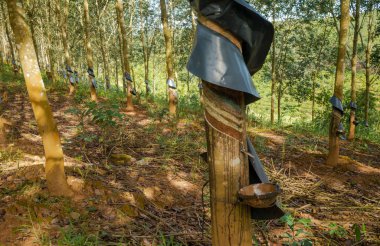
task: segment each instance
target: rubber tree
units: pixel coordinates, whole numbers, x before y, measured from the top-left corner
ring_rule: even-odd
[[[152,50],[155,44],[157,30],[155,26],[154,25],[154,29],[153,33],[149,39],[147,23],[148,24],[149,23],[148,18],[148,11],[144,11],[146,7],[147,2],[142,0],[139,0],[139,5],[140,27],[140,38],[143,51],[144,67],[144,79],[145,83],[146,95],[149,95],[150,91],[149,80],[150,71],[149,66],[150,59]],[[151,23],[152,25],[155,23]]]
[[[60,138],[55,120],[54,120],[51,108],[49,104],[46,92],[38,64],[36,53],[34,49],[33,42],[30,29],[25,20],[25,14],[23,9],[17,4],[17,0],[7,0],[7,3],[10,21],[15,38],[16,46],[20,56],[20,60],[23,71],[27,89],[32,106],[33,111],[37,124],[39,132],[42,137],[46,161],[45,170],[48,188],[51,194],[56,195],[69,196],[73,194],[72,190],[69,188],[64,170],[64,158]]]
[[[370,0],[366,3],[367,5],[367,12],[368,16],[367,27],[367,41],[365,51],[365,123],[368,128],[369,124],[369,117],[370,97],[370,93],[372,81],[371,80],[372,67],[371,66],[371,56],[374,43],[374,41],[376,34],[375,25],[376,21],[376,17],[378,10],[376,11],[374,10],[375,4],[376,1],[372,0]]]
[[[337,98],[340,103],[340,105],[343,100],[343,92],[345,72],[345,65],[346,49],[348,32],[350,20],[350,15],[349,10],[350,0],[341,0],[341,14],[339,34],[339,42],[337,60],[336,67],[336,71],[334,91],[334,97]],[[339,136],[343,112],[333,105],[330,125],[329,130],[329,151],[327,159],[327,165],[337,165],[339,158]]]
[[[351,107],[350,116],[350,120],[349,133],[348,140],[353,140],[355,137],[355,128],[357,123],[356,114],[356,82],[357,72],[358,50],[358,43],[360,28],[360,5],[361,1],[360,0],[356,0],[355,5],[355,23],[354,30],[353,47],[351,63],[351,102],[350,109]]]
[[[10,50],[12,60],[13,68],[15,75],[18,71],[18,68],[16,62],[15,53],[13,45],[13,41],[12,40],[11,35],[7,22],[6,14],[4,5],[5,3],[6,2],[2,1],[1,6],[1,11],[3,15],[4,24],[6,33],[6,35]]]
[[[271,74],[272,78],[271,85],[271,115],[270,113],[271,124],[274,124],[275,107],[275,103],[276,77],[276,40],[275,36],[272,44],[272,48],[271,67]],[[271,5],[272,13],[272,24],[275,25],[276,15],[276,8],[275,1],[272,1]]]
[[[248,169],[248,160],[246,156],[240,152],[242,140],[246,138],[246,121],[244,96],[242,92],[234,91],[211,84],[203,80],[203,104],[205,113],[206,125],[206,132],[208,159],[210,174],[211,207],[212,233],[212,245],[251,245],[251,240],[250,209],[246,206],[237,203],[238,199],[235,195],[241,187],[249,184]],[[232,42],[239,43],[234,36],[230,35],[228,37]],[[204,19],[201,23],[208,27]],[[221,33],[223,29],[214,29]],[[224,184],[229,184],[226,188]],[[234,165],[230,164],[234,161]]]
[[[55,59],[53,58],[54,54],[53,41],[52,33],[53,19],[52,11],[53,7],[50,0],[49,2],[48,0],[48,7],[45,9],[47,13],[46,14],[48,17],[48,22],[46,25],[46,31],[48,43],[48,49],[49,69],[49,80],[50,78],[52,82],[55,83],[56,79],[55,68]]]
[[[175,80],[175,74],[173,64],[173,41],[172,33],[169,27],[168,22],[168,17],[166,5],[166,1],[164,0],[160,0],[161,18],[162,23],[163,27],[163,32],[165,41],[166,59],[167,78],[168,84],[172,81],[172,85],[169,85],[168,89],[169,97],[169,112],[172,116],[176,114],[177,96],[176,87],[174,82]]]
[[[247,135],[246,113],[247,105],[261,99],[253,84],[252,77],[263,65],[271,47],[274,32],[273,25],[266,20],[249,6],[244,0],[234,0],[228,5],[224,2],[217,2],[210,0],[193,1],[193,6],[198,15],[197,34],[187,67],[190,72],[202,80],[203,92],[203,103],[207,144],[207,160],[209,167],[210,197],[211,209],[211,223],[212,245],[252,245],[252,229],[251,218],[258,219],[273,219],[284,214],[272,203],[265,207],[266,211],[257,209],[257,207],[249,206],[240,199],[239,192],[251,184],[264,183],[270,183]],[[268,209],[272,211],[271,218],[267,213]]]
[[[122,58],[123,62],[122,61],[124,71],[123,80],[127,83],[126,87],[127,97],[127,110],[129,111],[133,111],[134,109],[132,97],[132,85],[131,72],[128,54],[128,41],[126,27],[124,18],[124,14],[123,1],[121,0],[116,0],[116,3],[115,8],[116,6],[117,19],[120,32],[120,37],[122,45],[122,54],[123,54]]]
[[[29,20],[29,24],[32,36],[34,48],[36,52],[37,60],[40,67],[41,69],[41,63],[40,52],[37,41],[36,36],[37,34],[35,29],[37,25],[37,19],[35,15],[37,14],[36,1],[30,2],[22,1],[22,4],[27,5],[22,7],[26,9],[27,20]]]
[[[84,0],[84,21],[85,37],[86,57],[88,69],[88,78],[90,87],[91,99],[93,101],[97,101],[96,87],[94,71],[93,58],[93,50],[91,45],[90,26],[90,22],[89,7],[88,0]]]
[[[104,73],[105,77],[104,77],[106,84],[106,88],[110,90],[110,78],[109,63],[106,50],[107,52],[108,50],[107,45],[105,41],[104,40],[104,32],[105,34],[104,26],[101,22],[101,18],[104,13],[107,6],[107,4],[106,3],[102,9],[100,9],[98,0],[96,0],[96,13],[97,27],[99,32],[100,46],[101,53],[103,62]]]
[[[59,0],[56,3],[56,14],[59,24],[59,28],[64,52],[65,68],[68,73],[67,80],[68,80],[69,90],[69,95],[70,95],[74,94],[75,90],[75,83],[71,83],[73,82],[73,74],[71,68],[72,64],[68,39],[68,35],[67,24],[69,9],[68,11],[70,1],[69,0],[65,0],[64,2],[63,13],[61,13],[60,2]]]

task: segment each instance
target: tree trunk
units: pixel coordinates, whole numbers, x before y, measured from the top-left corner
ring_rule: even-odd
[[[52,16],[52,8],[51,1],[48,1],[48,19],[49,23],[47,23],[47,30],[48,48],[49,67],[50,71],[49,72],[49,76],[50,78],[52,83],[55,83],[56,78],[55,73],[55,60],[53,57],[54,52],[53,49],[53,41],[51,33],[51,25],[53,21]]]
[[[349,7],[349,0],[341,0],[341,18],[340,22],[339,43],[338,54],[337,58],[336,75],[335,82],[334,95],[342,101],[343,101],[344,71],[345,73],[345,60],[347,39],[350,20]],[[327,165],[337,165],[339,157],[339,141],[338,128],[341,121],[342,116],[339,111],[333,109],[330,126],[329,135],[329,153],[327,159]]]
[[[163,27],[163,31],[165,40],[166,53],[166,57],[167,73],[168,79],[175,80],[173,65],[173,50],[172,35],[170,29],[168,25],[168,18],[165,0],[160,0],[161,16],[162,23]],[[169,112],[172,116],[176,114],[176,108],[177,100],[176,89],[170,88],[169,89]]]
[[[143,16],[143,1],[141,0],[139,0],[140,20],[140,37],[143,50],[144,70],[144,80],[146,87],[146,96],[148,96],[149,92],[149,83],[148,85],[149,77],[149,62],[148,47],[147,47],[145,34],[146,30],[145,24]]]
[[[89,9],[88,0],[84,0],[84,21],[85,37],[86,57],[88,69],[93,69],[93,51],[91,46],[90,33],[90,24]],[[91,96],[91,100],[93,101],[97,101],[97,98],[96,89],[91,81],[95,78],[92,78],[89,74],[88,78],[90,86]]]
[[[281,118],[281,107],[282,91],[282,81],[280,80],[278,84],[277,94],[278,98],[277,99],[277,123],[280,124],[282,119]]]
[[[353,50],[351,64],[351,68],[352,72],[351,77],[351,102],[356,103],[356,84],[357,62],[357,58],[358,60],[357,51],[358,41],[360,29],[360,0],[356,0],[355,9],[355,22],[354,33],[353,46]],[[353,140],[355,137],[355,116],[356,114],[355,109],[351,108],[350,117],[350,124],[348,140]]]
[[[11,37],[10,31],[6,20],[7,20],[5,12],[5,9],[3,4],[6,4],[3,2],[2,1],[1,5],[3,17],[6,33],[6,35],[10,49],[12,60],[14,73],[16,74],[18,71],[17,64],[16,66],[16,61],[13,44]]]
[[[63,17],[60,8],[60,1],[56,1],[56,14],[58,18],[59,26],[61,33],[61,37],[64,51],[64,55],[65,65],[71,67],[72,65],[69,47],[68,40],[67,22],[68,16],[69,0],[65,0],[64,6],[63,9]],[[71,74],[69,74],[68,73],[66,82],[68,83],[69,87],[69,95],[73,95],[75,91],[75,86],[71,83],[70,82],[70,78]]]
[[[367,127],[369,123],[369,117],[370,95],[370,89],[371,83],[370,79],[371,73],[371,55],[373,43],[374,34],[373,32],[374,30],[373,25],[374,20],[373,7],[372,2],[368,3],[370,4],[368,11],[368,39],[367,46],[365,52],[365,76],[366,80],[365,81],[366,85],[365,94],[365,123]]]
[[[39,51],[36,38],[35,36],[36,36],[35,30],[34,28],[36,24],[34,20],[34,17],[32,16],[30,16],[30,27],[33,43],[34,48],[36,52],[37,61],[39,65],[40,69],[41,68],[41,64]]]
[[[16,0],[7,0],[10,20],[15,37],[16,43],[20,57],[20,61],[24,72],[24,77],[29,96],[40,134],[43,142],[46,160],[45,169],[48,189],[52,194],[57,195],[69,196],[73,194],[67,183],[66,177],[64,171],[64,163],[63,154],[58,131],[48,100],[38,64],[30,29],[25,21],[25,14],[21,7],[18,6]]]
[[[275,105],[275,98],[276,80],[276,46],[275,37],[273,37],[272,50],[272,61],[271,65],[272,67],[272,75],[271,94],[271,124],[274,124]],[[273,27],[275,24],[275,5],[276,4],[272,3],[272,21]]]
[[[110,88],[110,78],[108,59],[106,51],[107,49],[106,44],[104,41],[104,28],[101,23],[100,17],[101,13],[99,8],[98,1],[96,1],[97,13],[97,24],[99,32],[100,44],[101,53],[103,62],[104,76],[104,79],[106,83],[106,89],[109,90]]]
[[[205,112],[207,145],[208,155],[211,202],[212,245],[227,245],[231,246],[240,245],[252,245],[251,232],[251,212],[249,207],[240,203],[237,195],[240,188],[249,185],[248,164],[248,159],[241,151],[242,146],[241,143],[246,143],[246,122],[244,96],[242,92],[238,92],[215,86],[203,81],[203,103]]]
[[[121,32],[119,27],[118,29],[118,37],[119,43],[120,55],[121,65],[122,71],[124,70],[124,66],[123,49],[122,45]],[[122,77],[122,80],[123,92],[125,95],[127,91],[126,88],[126,83],[124,78],[124,74]]]
[[[122,0],[116,0],[116,8],[118,23],[121,35],[122,42],[122,46],[124,69],[124,73],[128,73],[129,74],[131,73],[128,54],[128,42],[125,23],[124,17],[123,2]],[[132,81],[126,81],[127,83],[127,110],[129,111],[133,111],[134,109],[131,90],[132,88]],[[123,77],[123,81],[125,81],[124,75]]]
[[[106,82],[106,88],[109,89],[110,89],[109,71],[108,60],[105,47],[104,36],[104,32],[102,27],[99,27],[99,33],[101,50],[102,55],[103,63],[105,78],[104,78]],[[100,26],[100,20],[99,22],[99,26]]]
[[[119,89],[119,81],[118,66],[118,62],[117,55],[114,56],[115,60],[115,71],[116,87],[118,91]]]

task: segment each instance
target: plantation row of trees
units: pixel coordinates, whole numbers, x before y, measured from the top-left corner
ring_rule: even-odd
[[[134,89],[122,79],[126,70],[134,80],[132,87],[136,87],[138,93],[145,94],[166,93],[165,80],[170,77],[179,86],[180,96],[190,90],[189,83],[198,81],[187,73],[185,68],[188,56],[191,50],[196,24],[195,16],[187,1],[150,1],[146,0],[126,1],[120,20],[114,1],[98,0],[87,3],[75,1],[51,1],[37,0],[23,2],[27,17],[31,30],[39,64],[42,69],[52,75],[52,81],[56,78],[57,71],[65,71],[66,64],[78,71],[80,76],[84,77],[89,66],[93,68],[97,79],[107,88],[111,86],[122,87],[127,96],[130,106],[132,95],[127,94]],[[314,1],[249,1],[263,14],[275,24],[276,35],[270,56],[263,70],[256,80],[256,83],[272,83],[266,85],[270,90],[270,123],[281,122],[284,108],[283,102],[288,95],[299,102],[311,102],[309,113],[313,120],[317,117],[318,105],[324,100],[319,92],[327,85],[332,86],[331,76],[335,73],[332,68],[335,63],[338,39],[340,11],[340,3],[336,1],[319,1],[317,5]],[[363,111],[364,122],[369,122],[370,93],[372,87],[378,80],[378,23],[379,19],[378,14],[379,3],[375,0],[350,2],[350,20],[346,58],[346,64],[353,68],[359,68],[353,74],[363,74],[365,89],[365,99]],[[6,7],[2,5],[1,48],[2,57],[17,61],[16,51],[6,14]],[[356,102],[355,93],[356,83],[352,82],[352,100]],[[171,97],[174,106],[176,91]],[[352,81],[357,81],[359,76],[353,75]],[[349,136],[353,136],[353,126]],[[170,112],[174,112],[173,105]]]
[[[132,1],[86,0],[82,1],[58,0],[52,1],[34,0],[20,2],[16,7],[25,9],[24,28],[23,33],[27,33],[26,29],[30,29],[31,42],[36,55],[36,66],[45,73],[53,84],[62,79],[67,84],[69,95],[74,94],[77,84],[72,82],[80,78],[80,83],[88,84],[92,101],[97,101],[97,90],[122,89],[127,97],[127,110],[133,110],[133,95],[160,96],[166,95],[169,102],[169,112],[174,115],[179,94],[189,96],[196,93],[198,80],[189,74],[185,68],[191,49],[197,24],[195,15],[187,1],[172,0],[164,1],[136,0]],[[359,122],[355,115],[358,109],[362,113],[366,125],[370,125],[370,108],[376,107],[371,102],[371,92],[379,79],[380,56],[379,39],[379,0],[333,1],[289,1],[249,1],[274,24],[276,32],[269,58],[261,71],[254,80],[256,84],[268,88],[268,94],[261,95],[271,97],[270,110],[270,121],[273,125],[276,119],[280,123],[283,116],[283,101],[290,97],[309,111],[312,120],[316,121],[319,105],[329,105],[328,100],[333,94],[333,78],[337,66],[335,89],[335,96],[341,100],[350,111],[349,139],[355,138],[355,127]],[[15,73],[23,62],[20,46],[24,39],[17,40],[17,24],[12,22],[12,4],[18,1],[1,2],[0,46],[1,62],[13,64]],[[350,97],[345,100],[343,86],[345,71],[343,66],[350,66],[352,73],[350,90]],[[340,129],[341,115],[332,124],[332,136]],[[358,102],[357,92],[364,91],[364,102]],[[28,58],[33,53],[28,46]],[[354,104],[363,107],[355,110]],[[338,67],[336,60],[339,49]],[[347,107],[351,101],[351,107]]]

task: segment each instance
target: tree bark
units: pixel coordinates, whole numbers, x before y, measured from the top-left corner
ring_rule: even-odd
[[[94,68],[93,63],[93,52],[91,44],[90,29],[90,22],[89,9],[88,0],[84,0],[84,19],[85,39],[86,55],[87,65],[89,69],[93,69]],[[88,76],[89,84],[90,84],[91,98],[92,101],[97,101],[97,98],[96,89],[93,84],[92,81],[93,78],[90,76]]]
[[[4,23],[5,27],[6,35],[10,49],[12,60],[13,62],[14,60],[13,67],[13,68],[15,75],[18,71],[17,65],[15,64],[16,60],[15,55],[13,44],[11,37],[10,31],[6,20],[7,20],[5,12],[5,9],[3,4],[6,4],[3,2],[2,1],[1,5]]]
[[[48,48],[49,67],[50,71],[49,72],[49,76],[50,78],[52,83],[55,83],[56,78],[55,73],[55,60],[53,57],[54,52],[53,49],[53,41],[51,33],[51,25],[53,21],[52,14],[52,8],[51,1],[48,1],[48,19],[49,23],[47,23],[47,30]]]
[[[61,13],[60,5],[60,1],[56,1],[56,14],[58,18],[59,26],[61,33],[61,37],[64,51],[64,55],[65,65],[71,67],[72,65],[70,53],[70,47],[69,49],[68,39],[67,22],[68,16],[69,0],[65,0],[64,6],[63,9],[63,16]],[[71,83],[70,82],[70,74],[68,74],[66,83],[67,82],[68,82],[69,88],[69,95],[73,95],[75,91],[75,86]]]
[[[368,32],[368,37],[367,46],[365,52],[365,86],[366,84],[365,93],[365,122],[367,126],[369,123],[369,117],[370,95],[370,90],[371,82],[370,78],[371,74],[371,54],[373,45],[374,33],[373,23],[374,21],[373,7],[373,3],[371,0],[369,3],[370,5],[368,11],[368,24],[367,28]]]
[[[149,65],[150,53],[151,47],[148,47],[148,46],[147,42],[150,40],[147,40],[146,33],[147,31],[145,23],[143,16],[144,16],[143,9],[143,1],[139,0],[140,18],[140,27],[141,31],[140,32],[140,37],[143,50],[144,68],[144,79],[146,92],[146,96],[148,96],[150,92],[149,89]],[[153,36],[152,42],[154,42],[154,38]]]
[[[272,50],[272,61],[271,65],[272,67],[272,75],[271,94],[271,124],[274,124],[275,104],[275,99],[276,79],[276,46],[275,37],[273,37]],[[275,25],[275,4],[273,1],[272,6],[272,23],[274,27]]]
[[[69,196],[73,194],[72,190],[68,186],[64,170],[64,163],[63,154],[58,131],[47,96],[46,92],[38,64],[30,29],[25,21],[25,14],[21,7],[18,6],[16,0],[7,0],[10,20],[15,37],[16,43],[20,57],[20,61],[24,72],[24,77],[29,96],[40,134],[42,137],[46,161],[45,168],[48,190],[54,195]]]
[[[244,93],[217,86],[203,80],[203,102],[206,127],[207,153],[209,168],[211,215],[212,245],[224,245],[228,246],[243,245],[252,245],[251,208],[239,202],[238,193],[241,188],[249,185],[249,164],[247,156],[243,153],[242,149],[247,149],[246,114],[246,105],[244,99]],[[200,22],[206,26],[228,38],[232,43],[240,45],[239,41],[230,33],[211,21],[200,18]]]
[[[354,33],[353,46],[353,50],[351,64],[351,102],[357,103],[356,102],[356,82],[357,66],[357,62],[358,58],[357,51],[358,41],[360,29],[360,0],[356,0],[355,9],[355,22]],[[355,123],[354,125],[356,114],[355,109],[351,108],[350,117],[350,124],[348,140],[353,140],[355,137]]]
[[[104,79],[106,83],[106,89],[110,90],[110,79],[109,74],[110,76],[109,68],[108,59],[106,51],[107,49],[106,44],[104,41],[104,28],[101,24],[101,19],[100,21],[101,16],[101,12],[99,8],[98,1],[96,1],[97,13],[97,24],[99,32],[100,46],[102,56],[104,72]]]
[[[248,158],[241,152],[242,144],[246,142],[246,132],[244,96],[242,92],[237,92],[212,85],[204,81],[203,84],[203,102],[205,113],[209,170],[211,202],[211,209],[212,245],[227,245],[231,246],[240,245],[252,245],[251,235],[252,235],[250,220],[251,216],[249,207],[241,204],[238,199],[238,192],[240,188],[249,185],[248,166]]]
[[[168,79],[175,80],[173,64],[173,50],[172,35],[170,29],[168,25],[168,16],[167,11],[166,4],[165,0],[160,0],[161,15],[161,19],[163,27],[163,31],[165,40],[166,55],[166,59],[167,73]],[[176,90],[171,88],[170,87],[168,91],[169,93],[169,112],[172,116],[176,114],[176,109],[177,99]]]
[[[119,28],[121,33],[122,45],[123,58],[124,68],[124,73],[131,73],[129,60],[128,53],[128,42],[125,23],[124,17],[123,2],[122,0],[116,0],[116,9]],[[133,111],[134,109],[131,90],[132,88],[132,81],[126,81],[127,83],[126,89],[127,91],[127,110],[129,111]]]
[[[347,38],[350,19],[349,8],[349,0],[341,0],[341,18],[340,22],[339,43],[338,54],[337,58],[336,75],[335,82],[334,95],[342,101],[343,101],[344,72],[345,70],[345,61]],[[339,136],[337,133],[339,125],[341,121],[342,115],[338,111],[333,109],[330,125],[329,134],[329,153],[327,159],[327,165],[337,165],[339,157]]]
[[[115,71],[116,87],[118,91],[119,89],[119,81],[118,66],[118,62],[117,55],[114,56],[115,62]]]
[[[277,123],[280,124],[282,119],[281,118],[281,107],[282,91],[282,80],[280,79],[279,83],[278,81],[277,96],[278,96],[277,101]]]

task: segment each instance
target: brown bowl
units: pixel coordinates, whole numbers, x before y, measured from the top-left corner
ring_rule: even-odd
[[[242,188],[239,192],[239,196],[242,202],[243,203],[252,207],[257,208],[266,208],[271,207],[275,204],[277,197],[281,192],[281,190],[279,186],[275,184],[267,183],[260,183],[256,184],[253,184]]]

